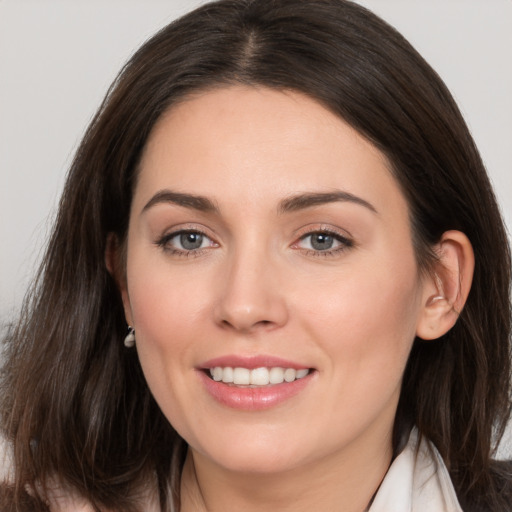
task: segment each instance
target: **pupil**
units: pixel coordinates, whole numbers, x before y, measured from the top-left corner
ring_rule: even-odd
[[[319,250],[326,250],[331,248],[333,244],[334,239],[331,235],[321,234],[312,235],[311,244],[314,249]]]
[[[187,250],[192,250],[200,248],[202,244],[203,238],[202,234],[196,233],[185,233],[180,235],[180,242],[183,248]]]

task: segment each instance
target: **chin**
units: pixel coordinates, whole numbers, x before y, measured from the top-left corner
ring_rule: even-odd
[[[241,474],[264,475],[280,474],[285,473],[294,469],[300,465],[300,459],[298,459],[296,451],[292,456],[283,456],[283,453],[276,457],[276,453],[264,452],[254,453],[248,452],[241,454],[233,454],[226,456],[212,458],[212,462],[221,467],[225,470]]]
[[[292,470],[308,459],[306,452],[308,451],[304,442],[282,442],[287,440],[286,435],[281,434],[272,436],[267,435],[241,436],[219,436],[216,441],[206,447],[204,443],[196,448],[190,444],[193,451],[203,458],[209,459],[211,463],[230,471],[240,473],[263,474],[272,474],[286,472]]]

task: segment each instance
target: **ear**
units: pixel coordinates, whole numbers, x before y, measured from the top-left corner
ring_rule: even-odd
[[[131,312],[131,308],[128,294],[125,267],[125,258],[123,255],[123,248],[119,242],[118,238],[113,232],[108,234],[105,255],[105,264],[108,271],[115,281],[120,292],[125,313],[125,317],[128,325],[133,325],[133,321]]]
[[[440,241],[435,247],[435,251],[438,255],[438,259],[431,274],[424,278],[422,296],[422,309],[419,317],[416,334],[420,338],[427,340],[437,339],[450,330],[455,324],[470,292],[474,269],[474,255],[471,243],[465,234],[459,231],[448,231],[443,234]]]

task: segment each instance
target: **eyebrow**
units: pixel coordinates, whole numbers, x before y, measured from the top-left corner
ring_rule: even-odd
[[[334,191],[336,192],[314,193],[304,193],[295,195],[287,198],[280,202],[278,209],[279,213],[285,213],[292,212],[334,202],[350,202],[364,207],[377,214],[376,208],[369,202],[355,195],[345,191]],[[177,192],[166,189],[158,192],[149,200],[143,208],[142,212],[146,211],[155,205],[169,203],[207,213],[219,213],[218,207],[209,199],[203,196],[186,193]]]
[[[218,212],[217,206],[209,199],[202,196],[191,194],[172,191],[166,189],[158,192],[148,201],[142,210],[142,213],[146,211],[157,204],[168,203],[176,204],[176,205],[204,212]]]
[[[366,200],[348,192],[339,190],[339,191],[320,193],[305,193],[292,196],[283,200],[280,204],[279,209],[280,213],[285,213],[292,212],[325,204],[336,202],[347,202],[356,204],[364,207],[368,209],[373,213],[378,214],[378,212],[374,206]]]

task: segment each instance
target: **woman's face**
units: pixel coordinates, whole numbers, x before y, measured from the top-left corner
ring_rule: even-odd
[[[420,319],[425,297],[412,246],[407,204],[388,168],[385,157],[348,125],[307,96],[297,93],[234,86],[197,95],[167,112],[153,130],[142,159],[131,211],[127,247],[127,274],[123,297],[128,322],[136,328],[137,350],[149,387],[166,417],[189,444],[198,460],[235,471],[276,472],[360,453],[363,448],[389,447],[403,372]]]

